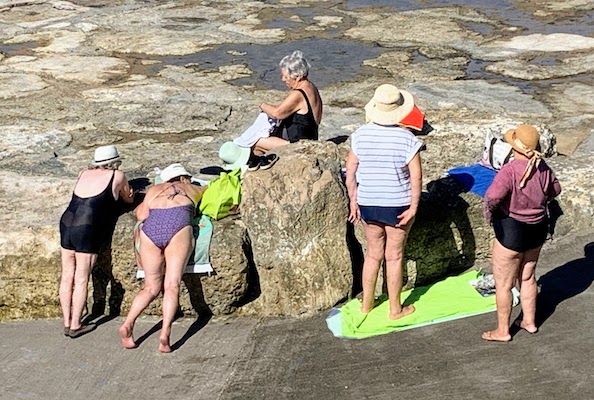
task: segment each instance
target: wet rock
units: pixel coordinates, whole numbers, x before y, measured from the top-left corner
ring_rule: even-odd
[[[36,74],[47,74],[56,79],[79,82],[87,84],[97,84],[105,82],[110,79],[126,74],[129,67],[127,63],[119,59],[110,57],[94,56],[58,55],[37,58],[21,59],[10,59],[4,60],[4,64],[8,67],[8,71],[33,73]]]
[[[352,16],[358,17],[358,26],[345,31],[345,35],[355,39],[378,42],[382,47],[401,47],[406,45],[410,46],[415,43],[435,45],[449,45],[453,47],[465,47],[471,44],[465,42],[481,42],[483,38],[478,34],[464,29],[459,22],[468,21],[488,21],[479,14],[473,11],[464,11],[453,8],[434,8],[428,9],[386,14],[377,14],[371,17]]]
[[[483,45],[482,48],[486,53],[484,55],[485,59],[500,59],[519,55],[526,52],[566,52],[580,50],[588,50],[594,48],[594,38],[587,37],[579,35],[562,33],[554,33],[552,34],[534,34],[522,36],[516,36],[508,40],[504,40],[496,41]]]
[[[348,295],[352,284],[351,262],[346,244],[346,225],[347,213],[345,188],[340,177],[341,161],[335,144],[328,143],[303,142],[278,149],[279,160],[271,170],[246,173],[243,185],[241,213],[251,241],[255,265],[259,276],[261,295],[246,308],[265,315],[294,315],[310,314],[330,307]]]
[[[29,96],[38,92],[50,86],[40,78],[34,75],[26,74],[0,73],[0,99]]]
[[[515,78],[526,80],[538,80],[558,78],[577,75],[584,73],[589,73],[594,71],[594,55],[586,55],[584,56],[572,57],[561,59],[547,60],[554,65],[543,65],[533,64],[532,61],[526,61],[514,59],[498,62],[487,66],[486,70],[490,72],[496,73]]]
[[[548,124],[556,133],[558,140],[558,150],[561,154],[570,155],[574,152],[578,145],[590,135],[594,120],[594,87],[589,84],[577,82],[555,85],[544,97],[552,111],[557,117]]]
[[[461,110],[468,109],[485,114],[526,116],[548,118],[550,117],[550,112],[544,105],[515,87],[504,84],[492,84],[485,81],[460,81],[432,82],[431,84],[419,83],[412,84],[409,89],[415,96],[429,104],[431,108],[446,109],[456,109]]]

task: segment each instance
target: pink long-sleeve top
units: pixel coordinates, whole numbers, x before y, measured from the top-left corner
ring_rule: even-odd
[[[547,201],[557,196],[561,191],[560,184],[550,167],[542,160],[527,181],[524,189],[518,186],[529,160],[515,159],[503,166],[497,174],[485,195],[485,217],[491,222],[491,213],[499,207],[505,214],[519,221],[529,223],[537,223],[545,217]]]

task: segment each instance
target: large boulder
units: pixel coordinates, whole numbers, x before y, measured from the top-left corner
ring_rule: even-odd
[[[306,141],[279,148],[277,153],[281,158],[274,167],[266,171],[248,172],[244,178],[241,209],[242,219],[246,226],[251,241],[254,261],[258,272],[261,295],[247,308],[265,315],[297,315],[310,314],[330,307],[349,295],[352,283],[352,266],[346,243],[347,199],[341,176],[341,161],[337,146],[330,142],[310,142]]]

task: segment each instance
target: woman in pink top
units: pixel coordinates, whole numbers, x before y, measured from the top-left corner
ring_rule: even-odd
[[[519,279],[522,316],[517,325],[531,334],[537,332],[535,320],[537,289],[535,270],[541,248],[546,238],[548,224],[546,210],[547,202],[561,193],[561,187],[553,172],[544,161],[538,149],[540,136],[536,129],[529,125],[520,125],[515,129],[507,131],[504,138],[513,148],[514,156],[513,160],[501,168],[485,195],[485,215],[494,228],[496,238],[492,251],[492,262],[496,288],[496,299],[498,326],[495,330],[484,332],[481,338],[491,341],[506,342],[512,340],[509,332],[512,303],[511,289]]]

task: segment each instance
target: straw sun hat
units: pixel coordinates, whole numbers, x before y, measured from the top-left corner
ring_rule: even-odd
[[[413,96],[408,91],[400,90],[395,86],[390,84],[381,84],[375,91],[373,98],[369,101],[365,107],[366,116],[373,122],[380,125],[392,126],[398,124],[409,115],[415,106]]]
[[[517,126],[517,128],[508,130],[504,135],[504,139],[518,152],[530,158],[533,156],[535,151],[538,151],[539,147],[540,134],[538,132],[536,128],[530,125],[526,125],[522,124]]]

